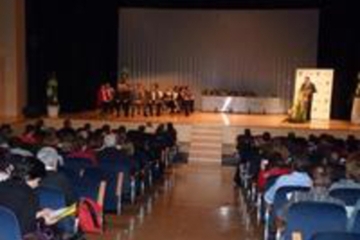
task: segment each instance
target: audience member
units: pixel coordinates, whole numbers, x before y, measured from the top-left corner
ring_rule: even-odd
[[[346,188],[351,188],[360,189],[360,152],[355,152],[350,155],[346,161],[345,168],[346,166],[346,178],[340,179],[336,182],[331,185],[330,190]]]
[[[44,164],[47,173],[45,177],[41,181],[40,185],[45,187],[54,189],[58,190],[64,194],[66,203],[68,205],[70,205],[76,201],[74,191],[69,181],[65,175],[58,171],[59,165],[63,165],[63,157],[58,154],[57,150],[51,147],[43,147],[37,154],[37,158]]]
[[[14,169],[11,173],[10,178],[4,182],[0,182],[0,205],[4,206],[9,209],[14,213],[18,220],[21,231],[23,235],[34,233],[36,230],[36,219],[43,218],[47,224],[53,224],[56,222],[51,216],[52,211],[48,209],[39,210],[39,204],[38,199],[34,191],[34,189],[38,187],[40,181],[46,174],[44,164],[35,158],[17,157]]]
[[[309,160],[308,160],[306,155],[302,154],[304,155],[296,155],[292,157],[292,172],[289,174],[284,175],[278,178],[272,187],[269,188],[265,193],[264,200],[265,198],[266,203],[271,205],[274,201],[275,195],[278,189],[285,186],[311,187],[313,184],[312,180],[309,175],[308,173],[310,165]]]

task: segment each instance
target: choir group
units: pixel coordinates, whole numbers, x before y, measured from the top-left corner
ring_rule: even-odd
[[[187,116],[194,112],[194,95],[188,86],[175,86],[171,88],[168,88],[164,91],[160,89],[159,85],[155,83],[148,89],[141,83],[129,83],[128,78],[123,76],[118,82],[115,88],[110,85],[110,83],[106,83],[100,86],[98,100],[101,107],[101,112],[103,115],[116,113],[116,117],[122,114],[126,117],[138,115],[149,116],[161,116],[162,113],[168,113],[172,114],[179,113],[183,113]]]

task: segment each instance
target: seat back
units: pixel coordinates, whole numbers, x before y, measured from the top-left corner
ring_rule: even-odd
[[[41,208],[48,208],[56,210],[59,209],[66,207],[66,203],[64,194],[58,190],[44,187],[39,187],[37,190],[37,194],[39,198],[40,209]],[[74,233],[75,229],[75,220],[73,217],[63,218],[60,222],[57,223],[57,227],[62,231],[69,233]]]
[[[346,212],[344,207],[340,205],[331,203],[305,201],[296,203],[295,203],[289,207],[288,213],[286,217],[286,226],[284,234],[284,240],[291,240],[294,234],[299,234],[302,236],[302,240],[310,240],[312,236],[318,233],[327,232],[329,231],[344,232],[346,231],[347,219]]]
[[[0,206],[0,239],[3,240],[20,240],[22,239],[21,232],[18,221],[16,217],[12,211],[2,206]]]
[[[105,172],[108,174],[113,175],[113,178],[110,178],[114,180],[119,172],[123,172],[123,191],[125,195],[130,195],[131,189],[131,167],[130,160],[125,158],[124,159],[120,159],[117,161],[111,161],[107,160],[99,162],[99,167]]]
[[[74,169],[66,167],[61,167],[60,169],[59,167],[59,172],[63,173],[71,183],[72,184],[75,186],[81,181],[80,170],[78,169]]]
[[[286,186],[278,189],[276,192],[273,205],[273,212],[275,215],[273,216],[278,216],[282,214],[280,213],[284,207],[289,201],[291,198],[293,193],[296,192],[306,192],[310,190],[310,188],[309,187],[293,186]]]
[[[353,214],[350,220],[349,229],[350,231],[354,233],[359,233],[360,235],[360,211],[358,210],[354,212],[353,213]]]
[[[65,158],[64,161],[64,167],[79,171],[81,171],[86,168],[92,166],[92,161],[86,158],[79,158],[75,157],[77,158]]]
[[[335,189],[330,191],[329,194],[330,196],[338,199],[343,201],[344,202],[346,206],[355,206],[355,205],[360,198],[360,189],[354,189],[345,188],[341,189]]]
[[[84,174],[79,183],[75,186],[75,190],[78,200],[80,200],[83,198],[89,198],[95,201],[102,206],[104,206],[104,200],[106,192],[106,187],[107,185],[106,180],[104,180],[103,174],[100,169],[92,168],[88,168],[90,169],[84,170]],[[90,174],[95,174],[93,175]]]
[[[106,169],[92,168],[87,168],[84,172],[83,178],[86,182],[92,179],[92,181],[106,181],[106,189],[104,197],[104,211],[114,211],[120,213],[123,183],[123,174],[124,173]]]
[[[311,239],[312,240],[359,240],[360,238],[360,234],[344,232],[327,232],[325,233],[319,233],[314,235]]]
[[[64,194],[59,191],[59,190],[47,188],[48,187],[40,187],[37,189],[37,193],[39,198],[40,207],[43,208],[59,209],[64,207],[66,206]]]

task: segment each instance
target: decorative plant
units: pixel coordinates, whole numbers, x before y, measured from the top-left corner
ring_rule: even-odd
[[[49,80],[48,79],[46,91],[47,99],[47,104],[50,105],[56,106],[59,105],[58,98],[58,83],[55,74],[53,74]]]

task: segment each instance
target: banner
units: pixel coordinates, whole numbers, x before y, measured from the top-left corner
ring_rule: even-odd
[[[316,91],[313,96],[311,107],[311,120],[330,120],[331,112],[331,104],[333,83],[334,71],[333,69],[297,69],[296,74],[296,80],[294,98],[294,103],[297,98],[300,91],[299,91],[306,77],[308,77],[315,87]]]

